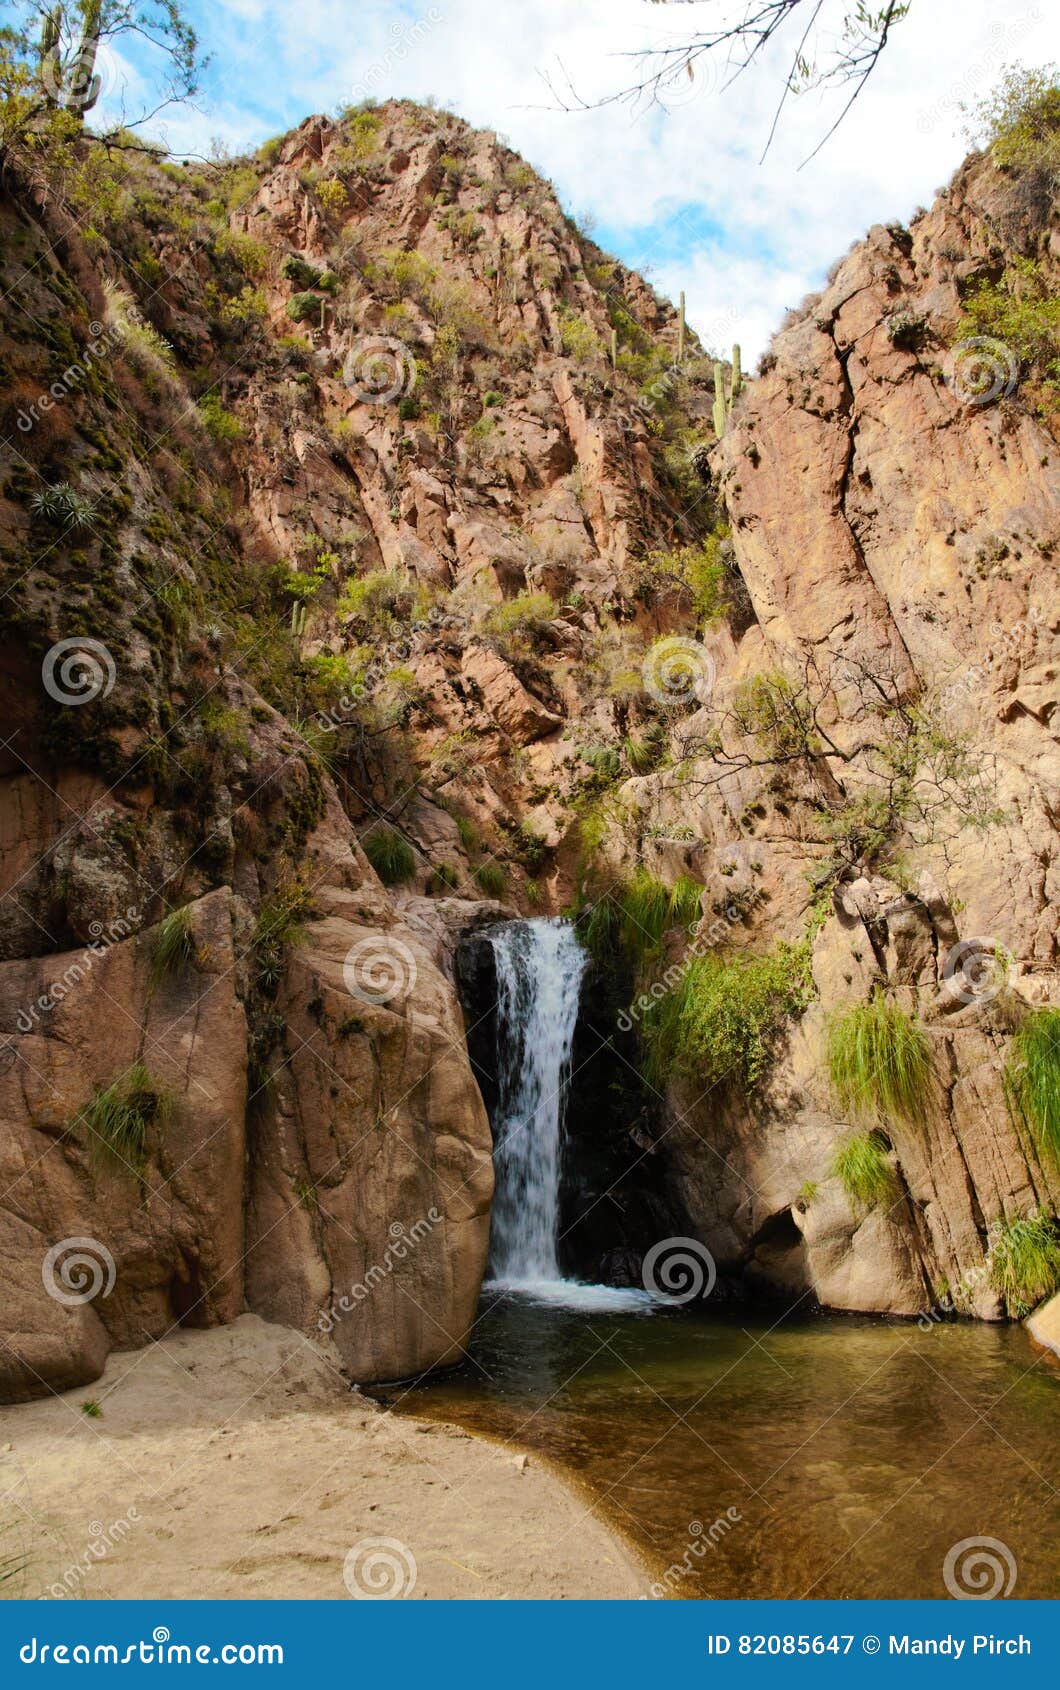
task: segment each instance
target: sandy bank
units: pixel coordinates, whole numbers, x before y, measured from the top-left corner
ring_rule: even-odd
[[[344,1598],[344,1566],[354,1587],[396,1584],[416,1598],[628,1598],[645,1594],[649,1581],[624,1545],[550,1471],[453,1427],[424,1424],[385,1412],[348,1390],[338,1373],[297,1334],[246,1315],[229,1327],[207,1332],[181,1332],[142,1351],[113,1355],[96,1385],[40,1402],[0,1409],[0,1487],[5,1498],[0,1556],[28,1557],[23,1572],[0,1585],[3,1596],[61,1595],[101,1598]],[[98,1419],[81,1410],[85,1400],[101,1405]]]

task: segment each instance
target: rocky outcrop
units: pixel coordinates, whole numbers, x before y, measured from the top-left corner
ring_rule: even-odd
[[[962,384],[958,320],[966,287],[1023,251],[1057,277],[1055,209],[1029,224],[1015,215],[1013,184],[981,157],[908,229],[875,227],[835,270],[827,290],[777,336],[716,457],[739,567],[758,623],[722,662],[714,705],[723,709],[736,681],[769,668],[829,677],[819,696],[841,754],[827,762],[851,796],[869,785],[864,726],[841,705],[838,669],[886,677],[886,686],[929,709],[986,773],[997,814],[981,828],[941,815],[907,842],[903,880],[847,872],[813,948],[817,1000],[783,1049],[768,1085],[755,1100],[699,1100],[673,1118],[685,1193],[699,1225],[728,1264],[741,1264],[762,1283],[839,1308],[918,1314],[953,1287],[969,1287],[962,1306],[993,1317],[1000,1307],[981,1270],[995,1224],[1058,1208],[1057,1170],[1041,1166],[1026,1128],[1007,1106],[1000,1077],[1009,1031],[992,992],[959,996],[961,943],[1007,958],[1006,986],[1028,1007],[1060,1000],[1056,906],[1060,889],[1056,827],[1058,634],[1055,557],[1060,546],[1060,452],[1047,414],[1020,400],[1015,356],[995,343],[996,378],[977,394]],[[823,1073],[825,1016],[867,997],[875,980],[926,1023],[933,1051],[937,1093],[917,1127],[888,1128],[901,1196],[888,1208],[861,1212],[828,1173],[835,1144],[855,1126],[837,1112]],[[797,937],[807,870],[828,852],[803,789],[750,760],[714,785],[708,837],[733,840],[752,913],[732,912],[737,943]]]

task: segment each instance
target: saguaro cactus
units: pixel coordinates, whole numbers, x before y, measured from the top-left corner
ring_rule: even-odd
[[[741,353],[739,344],[734,344],[732,350],[731,372],[727,396],[725,391],[724,370],[719,360],[714,363],[714,394],[713,417],[715,432],[719,439],[723,436],[733,403],[743,389]]]

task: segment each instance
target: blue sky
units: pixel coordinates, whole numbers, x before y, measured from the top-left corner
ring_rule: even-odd
[[[821,282],[826,267],[873,223],[907,217],[945,182],[966,151],[958,105],[985,96],[1005,63],[1039,64],[1060,59],[1060,10],[1053,0],[914,0],[871,84],[837,134],[805,170],[798,167],[825,131],[835,104],[813,93],[791,103],[765,164],[759,161],[778,91],[776,58],[728,87],[719,68],[680,88],[668,111],[633,112],[623,105],[569,114],[558,111],[542,76],[567,73],[588,99],[624,85],[634,65],[619,55],[653,44],[682,40],[720,9],[740,8],[743,0],[701,0],[696,4],[649,4],[644,0],[190,0],[189,10],[213,59],[195,109],[172,112],[157,127],[176,152],[207,152],[214,137],[235,151],[250,148],[308,115],[371,95],[431,96],[477,125],[497,130],[553,181],[566,208],[594,220],[596,238],[671,295],[684,288],[692,321],[708,344],[720,348],[739,338],[747,361],[759,352],[784,311]],[[126,79],[124,100],[131,111],[138,91],[129,65],[112,65],[112,104]],[[833,19],[852,9],[852,0],[825,0]]]

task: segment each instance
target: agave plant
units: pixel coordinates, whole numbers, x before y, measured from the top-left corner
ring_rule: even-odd
[[[64,482],[43,489],[31,496],[29,507],[32,516],[40,518],[65,531],[77,531],[88,527],[96,514],[96,503],[75,490],[69,483]]]

